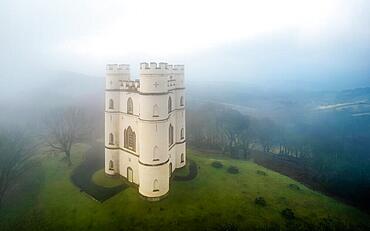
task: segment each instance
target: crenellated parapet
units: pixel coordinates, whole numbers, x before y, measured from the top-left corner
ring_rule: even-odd
[[[137,78],[137,80],[130,80],[128,81],[124,80],[119,82],[121,82],[120,85],[120,89],[122,90],[135,92],[139,92],[140,88],[140,82]]]
[[[128,64],[107,64],[106,67],[106,73],[109,74],[114,74],[129,73],[130,69]]]

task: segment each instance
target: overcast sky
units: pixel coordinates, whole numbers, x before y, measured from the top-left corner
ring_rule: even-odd
[[[184,1],[164,0],[148,1],[96,0],[0,0],[0,58],[3,68],[3,78],[17,72],[30,72],[43,70],[54,71],[71,71],[97,76],[103,75],[105,63],[131,63],[133,74],[137,74],[138,63],[144,61],[166,61],[186,64],[188,80],[240,81],[272,84],[283,81],[296,84],[319,83],[326,86],[335,85],[341,88],[370,84],[370,0],[259,0],[252,1],[218,0],[188,0]]]

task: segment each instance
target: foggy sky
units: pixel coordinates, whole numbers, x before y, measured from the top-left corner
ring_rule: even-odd
[[[340,89],[370,85],[370,2],[365,0],[341,1],[292,1],[288,0],[276,1],[267,0],[263,1],[196,1],[121,1],[33,0],[1,0],[0,5],[0,58],[2,66],[1,86],[18,83],[15,79],[21,80],[21,84],[25,85],[47,73],[61,71],[75,72],[95,76],[104,76],[105,63],[131,63],[134,77],[137,77],[138,62],[161,61],[186,64],[187,81],[233,81],[262,86],[291,87],[305,87],[323,89]]]

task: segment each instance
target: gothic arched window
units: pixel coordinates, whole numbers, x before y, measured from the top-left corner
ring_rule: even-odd
[[[114,170],[114,164],[112,160],[110,160],[109,163],[109,170]]]
[[[159,190],[159,183],[157,179],[155,179],[153,183],[153,192],[158,192]]]
[[[112,145],[114,144],[114,137],[112,133],[110,133],[109,136],[109,144]]]
[[[153,117],[158,117],[159,115],[159,108],[157,104],[156,103],[153,107]]]
[[[127,101],[127,113],[129,114],[133,114],[133,102],[131,96]]]
[[[172,124],[170,124],[169,129],[169,146],[171,146],[174,142],[173,136],[174,130]]]
[[[184,106],[184,101],[183,96],[181,96],[180,101],[180,106]]]
[[[168,102],[168,112],[169,114],[172,110],[172,101],[171,97],[169,97]]]
[[[184,128],[182,128],[180,134],[181,139],[184,139]]]
[[[114,109],[114,104],[113,99],[110,99],[109,102],[109,109]]]
[[[159,161],[159,150],[158,146],[155,146],[153,149],[153,161]]]
[[[181,157],[180,159],[182,164],[184,161],[184,153],[182,153],[181,156]]]
[[[124,129],[124,148],[131,149],[129,150],[136,151],[136,135],[135,133],[130,126],[126,129]]]

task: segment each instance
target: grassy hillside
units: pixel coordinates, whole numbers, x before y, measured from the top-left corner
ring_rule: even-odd
[[[368,216],[353,208],[345,205],[311,190],[289,178],[263,168],[249,161],[241,161],[224,158],[188,150],[188,158],[194,160],[198,166],[198,174],[196,178],[190,181],[171,181],[171,193],[167,198],[159,202],[149,202],[140,198],[136,189],[128,188],[103,203],[99,203],[88,196],[71,183],[70,176],[73,168],[69,168],[56,157],[43,158],[42,165],[32,171],[27,177],[32,179],[33,188],[29,190],[31,183],[28,183],[27,192],[21,188],[15,189],[11,199],[1,210],[1,230],[13,229],[42,230],[143,230],[195,230],[210,229],[230,230],[234,228],[245,229],[265,229],[290,228],[297,231],[297,226],[323,225],[330,226],[338,222],[344,227],[352,224],[358,226],[364,225],[369,220]],[[107,187],[116,186],[119,182],[105,177],[101,171],[93,175],[92,180]],[[86,145],[80,145],[74,149],[73,161],[75,166],[84,159],[83,156],[88,148]],[[291,220],[284,218],[280,212],[286,208],[290,208],[294,213],[296,218]],[[237,174],[227,173],[227,168],[232,165],[236,167],[241,171]],[[263,197],[266,202],[266,206],[254,204],[256,197]],[[220,161],[224,166],[220,168],[216,168],[211,165],[215,160]],[[186,175],[187,169],[181,169],[175,174]]]

